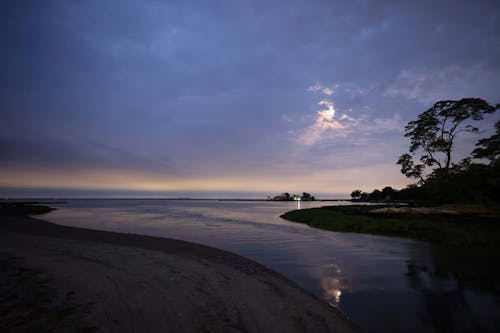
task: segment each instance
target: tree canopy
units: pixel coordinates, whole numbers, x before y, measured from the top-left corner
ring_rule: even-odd
[[[351,197],[354,199],[359,199],[357,198],[361,197],[362,191],[358,189],[357,189],[353,191],[352,190]]]
[[[402,154],[396,163],[401,166],[401,172],[409,178],[417,178],[422,183],[426,182],[424,172],[429,167],[433,172],[448,175],[452,164],[452,153],[457,135],[462,132],[470,132],[474,133],[478,132],[478,128],[472,125],[473,121],[478,121],[484,119],[484,115],[495,112],[500,106],[492,106],[482,99],[476,98],[466,98],[459,100],[451,100],[439,101],[426,111],[420,114],[417,120],[411,121],[405,126],[405,137],[410,137],[409,153]]]
[[[500,120],[495,123],[495,130],[496,130],[495,134],[488,138],[483,139],[479,140],[475,147],[477,147],[472,153],[473,157],[479,159],[486,159],[490,161],[490,165],[499,161],[500,157]]]
[[[416,120],[410,121],[405,128],[405,136],[410,138],[409,151],[399,157],[397,163],[401,168],[401,172],[408,177],[418,179],[417,184],[410,184],[405,188],[397,190],[387,186],[381,190],[375,189],[370,193],[355,190],[350,194],[355,201],[390,201],[394,202],[403,201],[413,204],[472,203],[493,204],[500,204],[500,119],[494,125],[495,132],[490,137],[479,139],[470,155],[458,161],[451,159],[457,136],[463,132],[475,133],[479,132],[479,128],[473,125],[485,118],[485,115],[493,113],[500,109],[500,104],[493,106],[478,98],[465,98],[457,101],[450,100],[437,102],[430,108],[418,116]],[[479,125],[483,126],[488,123],[484,121]]]
[[[292,201],[296,200],[311,201],[315,201],[315,197],[311,195],[311,194],[307,192],[303,192],[302,195],[292,194],[286,192],[279,195],[272,197],[268,197],[268,200],[279,201]]]

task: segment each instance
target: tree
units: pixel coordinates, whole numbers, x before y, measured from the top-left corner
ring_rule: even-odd
[[[392,187],[388,186],[387,186],[383,188],[381,192],[383,198],[387,200],[393,199],[393,197],[396,192]]]
[[[439,101],[426,111],[419,115],[417,120],[408,122],[405,128],[405,137],[410,137],[409,153],[404,154],[399,157],[397,164],[401,166],[401,172],[406,176],[410,178],[418,178],[421,183],[425,183],[424,172],[426,168],[431,168],[435,174],[441,174],[448,175],[452,162],[452,153],[457,135],[462,132],[470,132],[474,133],[478,132],[478,128],[468,124],[472,121],[476,121],[484,119],[484,115],[495,112],[500,106],[493,107],[483,100],[478,98],[465,98],[457,101],[451,100]],[[419,162],[415,163],[414,158],[418,158]]]
[[[479,140],[476,144],[476,148],[472,153],[473,157],[479,159],[486,159],[490,160],[490,165],[491,165],[500,159],[500,120],[495,123],[495,127],[496,131],[495,134],[488,138],[483,139]]]
[[[369,199],[375,201],[381,200],[382,198],[382,192],[380,190],[376,189],[369,194]]]
[[[425,179],[423,177],[423,172],[425,168],[426,167],[422,164],[415,164],[413,161],[412,155],[411,155],[407,153],[400,156],[397,162],[397,164],[401,165],[401,171],[406,177],[411,178],[418,178],[421,183],[425,183]]]
[[[314,201],[314,197],[309,193],[305,192],[304,191],[301,197],[301,200],[308,201]]]
[[[351,195],[352,199],[356,199],[360,198],[360,197],[362,193],[362,191],[358,189],[357,189],[353,191],[352,191]]]

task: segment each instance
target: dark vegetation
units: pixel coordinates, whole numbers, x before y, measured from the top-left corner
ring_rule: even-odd
[[[389,187],[367,193],[360,190],[355,190],[350,194],[354,201],[402,201],[428,205],[437,205],[447,203],[467,203],[500,204],[500,121],[495,122],[495,133],[490,137],[481,139],[476,143],[476,147],[467,157],[455,162],[453,158],[453,153],[458,135],[465,132],[472,133],[477,133],[481,130],[475,126],[476,122],[484,119],[485,115],[495,113],[500,107],[498,103],[494,108],[482,99],[474,98],[465,98],[457,101],[450,100],[437,102],[431,108],[419,115],[418,119],[408,123],[405,128],[405,137],[410,138],[409,152],[400,156],[397,163],[401,168],[401,172],[410,179],[416,179],[417,182],[397,191]]]
[[[293,194],[287,193],[283,193],[279,195],[272,197],[268,197],[268,200],[277,201],[292,201],[296,200],[309,201],[314,201],[315,197],[310,194],[311,193],[303,192],[302,195]]]
[[[4,202],[0,204],[0,215],[12,215],[43,214],[55,210],[55,208],[53,208],[32,202]]]
[[[438,214],[432,215],[410,214],[391,214],[371,213],[373,209],[383,207],[370,205],[354,205],[352,206],[335,206],[298,210],[285,213],[281,217],[291,221],[304,223],[317,228],[336,231],[366,233],[390,236],[396,236],[413,238],[443,245],[448,247],[473,249],[500,252],[500,220],[498,213],[492,212],[488,214],[468,214],[454,215]]]

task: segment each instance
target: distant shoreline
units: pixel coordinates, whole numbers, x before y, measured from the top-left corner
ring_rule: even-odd
[[[202,245],[171,239],[62,226],[27,216],[0,216],[0,252],[2,256],[0,276],[5,282],[0,291],[18,294],[16,300],[0,305],[12,309],[10,315],[0,319],[0,329],[48,327],[56,331],[68,327],[89,332],[110,330],[124,332],[140,329],[145,332],[153,332],[241,330],[251,332],[284,330],[290,332],[310,331],[319,332],[355,332],[359,331],[342,313],[324,301],[317,298],[282,276],[253,261],[225,251]],[[30,317],[24,313],[38,313]]]
[[[143,197],[137,198],[111,198],[99,197],[69,198],[65,197],[45,198],[30,197],[26,198],[0,198],[0,202],[30,202],[34,203],[43,204],[65,203],[70,200],[143,200],[174,201],[178,200],[195,201],[247,201],[256,202],[267,201],[280,202],[279,200],[259,199],[254,199],[236,198],[232,199],[222,198],[147,198]],[[352,199],[317,199],[313,201],[325,202],[331,201],[352,201]],[[54,202],[54,200],[58,200],[61,202]]]

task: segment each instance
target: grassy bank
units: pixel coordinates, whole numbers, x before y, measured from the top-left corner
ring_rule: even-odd
[[[432,215],[410,214],[388,214],[372,213],[374,206],[363,206],[333,206],[292,211],[285,213],[281,217],[290,221],[304,223],[316,228],[335,231],[363,233],[380,235],[412,238],[440,244],[451,247],[460,247],[487,250],[492,250],[500,252],[500,219],[498,214],[462,214],[458,215],[436,214]]]

